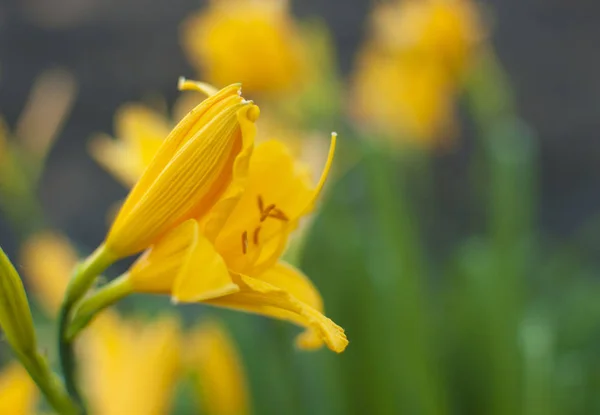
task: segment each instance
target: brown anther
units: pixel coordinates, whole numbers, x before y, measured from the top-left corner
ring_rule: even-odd
[[[245,254],[247,253],[248,243],[248,236],[247,231],[244,231],[242,234],[242,250],[243,254]]]
[[[259,235],[261,228],[260,226],[256,228],[253,234],[253,241],[255,245],[259,245]]]
[[[269,217],[270,217],[287,222],[289,219],[285,213],[281,210],[277,208],[275,208],[270,212]]]
[[[259,195],[257,196],[258,208],[262,215],[262,213],[264,210],[264,205],[263,200],[261,195]]]
[[[275,204],[269,204],[261,213],[260,222],[264,222],[269,215],[274,208],[275,210]]]

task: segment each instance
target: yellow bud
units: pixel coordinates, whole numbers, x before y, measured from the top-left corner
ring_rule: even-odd
[[[36,355],[36,338],[30,310],[24,288],[20,278],[17,272],[1,248],[0,249],[0,326],[8,343],[19,357],[24,358],[28,358]]]
[[[255,132],[254,122],[258,116],[258,107],[240,97],[241,85],[235,84],[223,89],[205,100],[184,117],[164,141],[156,155],[131,192],[119,212],[105,241],[106,249],[117,258],[128,256],[146,249],[169,230],[188,219],[203,216],[219,198],[231,182],[238,156],[247,157],[253,144]],[[180,87],[189,88],[189,83],[183,80]]]

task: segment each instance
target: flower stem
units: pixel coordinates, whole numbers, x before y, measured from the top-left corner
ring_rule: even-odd
[[[98,313],[131,293],[132,290],[130,281],[127,277],[127,273],[115,279],[85,299],[75,311],[71,323],[66,332],[66,337],[67,341],[73,341],[78,334],[89,324]]]
[[[62,383],[51,370],[45,358],[38,354],[34,356],[20,359],[21,362],[44,395],[51,406],[61,415],[79,415],[81,412],[63,387]]]
[[[82,398],[78,390],[76,382],[76,364],[73,343],[74,339],[69,340],[66,335],[71,320],[72,310],[77,303],[92,286],[97,276],[112,264],[116,258],[108,251],[104,245],[102,245],[85,260],[76,267],[72,278],[69,284],[59,315],[59,329],[58,344],[60,365],[64,376],[65,385],[68,393],[82,409],[82,413],[86,413]]]

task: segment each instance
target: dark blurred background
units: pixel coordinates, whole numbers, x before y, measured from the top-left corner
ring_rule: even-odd
[[[189,12],[203,6],[204,2],[184,0],[161,1],[71,0],[24,0],[12,2],[0,1],[0,112],[12,126],[23,108],[33,79],[44,69],[59,66],[72,71],[78,82],[79,90],[73,110],[50,156],[41,187],[42,203],[54,225],[85,245],[95,246],[105,234],[105,211],[112,202],[124,196],[126,191],[90,159],[85,150],[86,140],[95,132],[112,132],[114,110],[124,102],[143,99],[150,91],[162,95],[171,103],[177,97],[176,82],[179,75],[194,77],[194,72],[185,59],[179,45],[178,24]],[[600,5],[592,0],[563,1],[505,0],[483,3],[492,21],[493,44],[513,83],[520,114],[537,132],[541,140],[541,217],[543,229],[559,238],[570,234],[593,213],[600,209],[600,192],[596,190],[600,179],[600,142],[597,136],[600,124],[600,58],[597,43],[600,33]],[[348,74],[357,48],[365,32],[365,21],[372,3],[362,0],[322,2],[311,0],[294,2],[293,8],[298,17],[321,16],[332,30],[342,72]],[[438,202],[447,205],[446,220],[460,223],[468,213],[460,209],[461,190],[464,186],[464,159],[468,144],[439,154],[436,159],[445,173],[436,178],[437,186],[443,191]],[[0,222],[0,240],[10,253],[14,248],[7,225]],[[462,143],[468,143],[468,128],[463,128]]]

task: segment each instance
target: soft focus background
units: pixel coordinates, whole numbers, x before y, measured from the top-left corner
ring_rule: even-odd
[[[257,414],[600,414],[600,192],[596,191],[600,178],[600,56],[596,47],[600,32],[600,5],[593,1],[470,1],[466,0],[340,1],[297,1],[279,6],[288,20],[280,22],[305,49],[299,60],[279,72],[301,74],[280,89],[263,56],[270,45],[249,41],[230,52],[241,77],[262,74],[244,95],[258,103],[274,137],[310,148],[302,153],[318,176],[330,131],[340,133],[335,168],[318,211],[288,255],[314,282],[323,296],[327,315],[345,329],[351,344],[341,356],[324,349],[311,353],[293,348],[294,327],[277,321],[199,306],[178,308],[185,327],[214,317],[223,323],[238,351],[247,386],[225,388],[225,401],[247,389],[250,412]],[[190,15],[216,7],[215,1],[24,0],[0,3],[0,112],[21,166],[0,168],[0,244],[22,272],[22,246],[31,236],[48,227],[67,236],[82,254],[87,254],[104,239],[110,213],[128,190],[94,161],[89,150],[90,139],[100,132],[115,136],[114,116],[124,103],[141,102],[170,115],[179,95],[176,86],[178,76],[211,81],[220,86],[232,81],[218,64],[210,75],[211,55],[201,51],[223,45],[186,45],[183,23]],[[171,406],[173,413],[225,413],[195,402],[196,391],[180,382]],[[171,307],[166,299],[139,297],[120,305],[124,315],[156,315]],[[52,353],[53,335],[48,318],[39,317],[44,339]],[[51,78],[51,86],[34,95],[42,73]],[[288,59],[281,47],[274,47],[273,63]],[[233,33],[257,29],[241,21]],[[24,169],[37,185],[21,184]],[[29,119],[24,116],[36,101],[39,109]],[[124,270],[127,264],[117,264],[108,277]],[[225,8],[232,11],[243,2],[228,1]],[[286,40],[284,50],[300,47]]]

